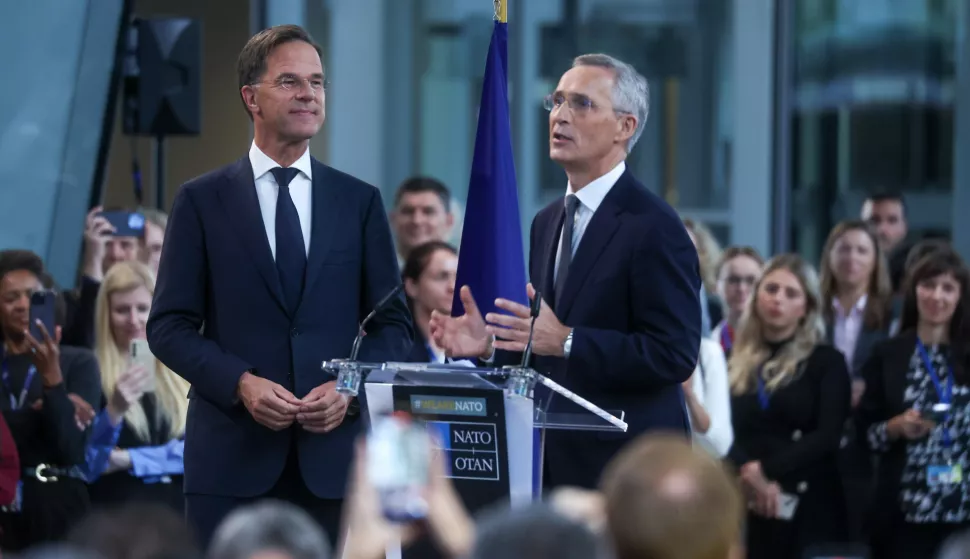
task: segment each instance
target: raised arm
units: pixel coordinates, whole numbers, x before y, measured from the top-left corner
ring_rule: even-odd
[[[207,261],[201,217],[193,201],[190,186],[183,186],[176,196],[166,232],[151,310],[147,325],[147,336],[152,353],[167,366],[187,380],[202,397],[225,408],[231,407],[236,402],[236,393],[240,378],[252,366],[240,358],[225,351],[214,342],[205,338],[200,332],[203,325],[206,302],[207,276]]]

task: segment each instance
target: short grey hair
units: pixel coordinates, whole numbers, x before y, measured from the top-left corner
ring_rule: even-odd
[[[219,527],[213,539],[208,555],[208,559],[247,559],[262,551],[276,550],[284,553],[293,559],[329,559],[330,545],[326,534],[307,512],[292,504],[275,500],[265,500],[237,509],[227,517]]]
[[[548,503],[538,502],[519,507],[510,507],[508,501],[501,501],[476,514],[476,537],[473,549],[468,555],[469,559],[513,558],[520,557],[534,559],[600,559],[610,556],[605,540],[595,534],[585,525],[575,520],[570,519],[555,511]]]
[[[631,152],[641,135],[647,120],[649,111],[650,94],[648,80],[629,64],[608,55],[596,53],[577,56],[574,60],[572,67],[589,66],[605,68],[614,71],[615,81],[612,93],[612,100],[615,111],[630,114],[636,117],[637,123],[636,128],[627,145],[627,152]]]

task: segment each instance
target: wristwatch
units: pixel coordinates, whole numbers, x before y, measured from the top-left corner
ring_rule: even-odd
[[[564,358],[569,358],[571,351],[574,330],[571,328],[562,346]]]

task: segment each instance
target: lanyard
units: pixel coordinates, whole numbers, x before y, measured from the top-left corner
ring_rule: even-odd
[[[29,368],[18,398],[15,398],[13,389],[11,385],[10,375],[7,361],[4,357],[2,364],[2,380],[4,387],[8,394],[10,401],[11,410],[16,410],[22,408],[25,402],[32,381],[37,372],[36,366],[32,364]]]
[[[725,322],[722,328],[720,333],[721,343],[723,349],[725,353],[729,353],[733,345],[733,329]]]
[[[937,371],[933,364],[925,347],[921,340],[917,339],[917,347],[923,361],[925,367],[933,383],[936,390],[939,402],[948,405],[952,405],[954,385],[954,375],[951,366],[948,365],[948,374],[945,390],[942,385]],[[944,447],[950,447],[952,443],[948,427],[950,416],[949,408],[944,417],[942,428],[942,443]]]
[[[769,395],[766,388],[766,384],[762,376],[763,369],[763,365],[757,369],[757,383],[758,399],[762,410],[767,410],[769,406]]]

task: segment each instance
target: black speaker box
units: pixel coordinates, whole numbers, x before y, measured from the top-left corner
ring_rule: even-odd
[[[183,135],[196,135],[200,132],[201,92],[201,22],[186,18],[134,18],[129,28],[124,72],[123,128],[124,134],[158,136]]]

